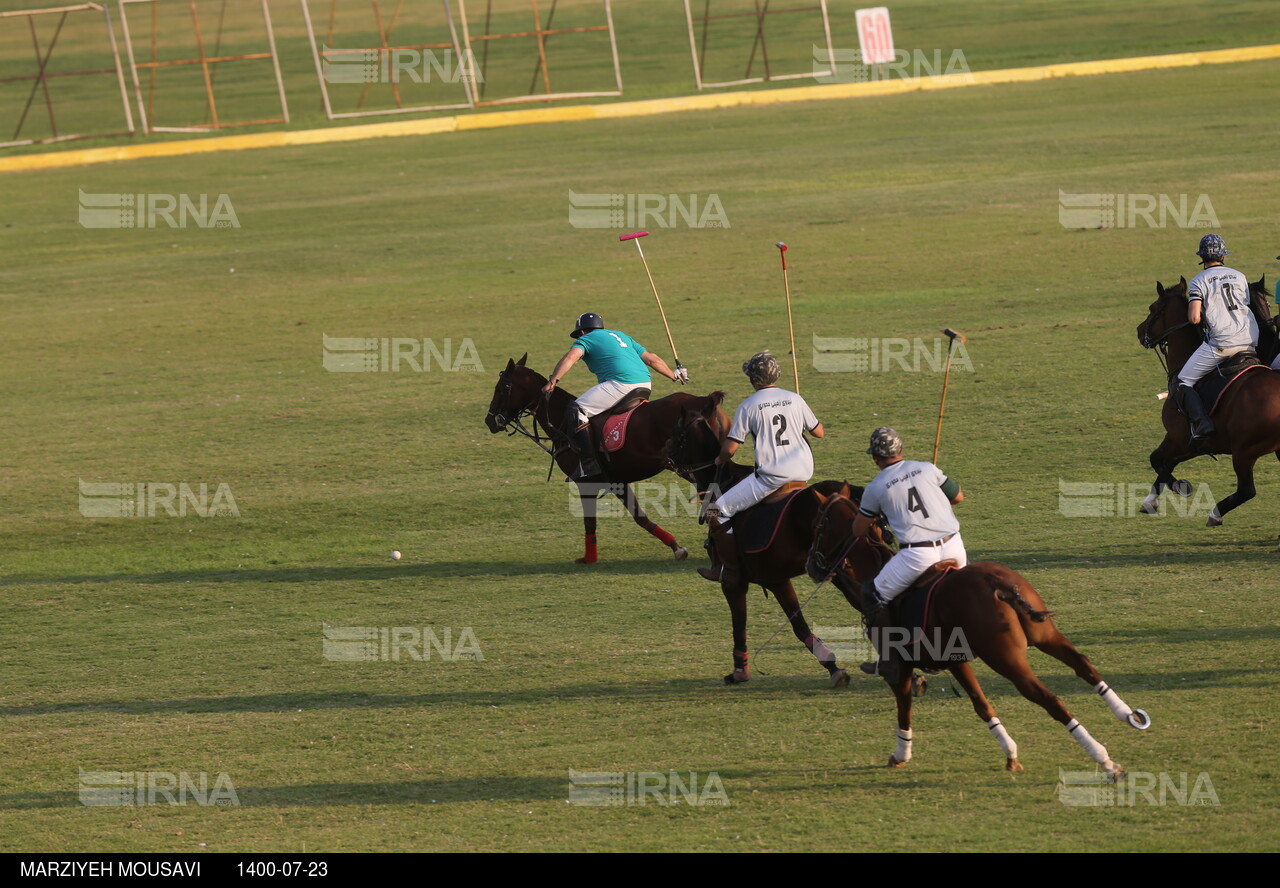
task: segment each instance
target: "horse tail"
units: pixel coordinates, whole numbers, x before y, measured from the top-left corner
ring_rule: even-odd
[[[1052,616],[1053,612],[1045,610],[1038,610],[1023,598],[1016,585],[1012,585],[1006,589],[996,586],[995,593],[997,599],[1011,606],[1019,615],[1027,618],[1036,623],[1043,623]]]

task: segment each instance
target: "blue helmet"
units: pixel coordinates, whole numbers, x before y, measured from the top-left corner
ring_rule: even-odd
[[[1224,239],[1219,234],[1208,234],[1201,238],[1196,255],[1200,257],[1203,263],[1218,261],[1231,252],[1226,248]]]
[[[604,329],[604,323],[602,318],[597,313],[589,312],[579,316],[575,323],[574,329],[569,336],[574,339],[578,338],[590,330],[599,329]]]

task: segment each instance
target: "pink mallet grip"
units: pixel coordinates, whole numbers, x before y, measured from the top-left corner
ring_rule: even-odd
[[[648,231],[641,231],[619,236],[619,241],[626,241],[650,235]]]

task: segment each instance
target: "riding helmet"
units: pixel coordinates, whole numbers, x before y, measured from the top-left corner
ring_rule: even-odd
[[[1196,255],[1200,257],[1203,262],[1219,261],[1230,252],[1226,247],[1224,239],[1219,234],[1208,234],[1201,238]]]
[[[762,352],[754,355],[742,365],[742,370],[755,385],[768,386],[776,384],[780,376],[780,369],[777,359],[770,352]]]
[[[871,455],[886,458],[896,456],[902,452],[903,444],[897,432],[889,427],[879,427],[873,433],[870,440],[870,445],[866,452]]]
[[[574,329],[570,336],[574,339],[578,338],[588,331],[598,329],[604,329],[604,323],[602,318],[598,314],[591,312],[580,315],[575,323]]]

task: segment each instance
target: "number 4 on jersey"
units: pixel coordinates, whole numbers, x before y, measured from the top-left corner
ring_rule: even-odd
[[[930,517],[915,486],[908,489],[908,510],[912,512],[919,512],[922,518],[927,519]]]

